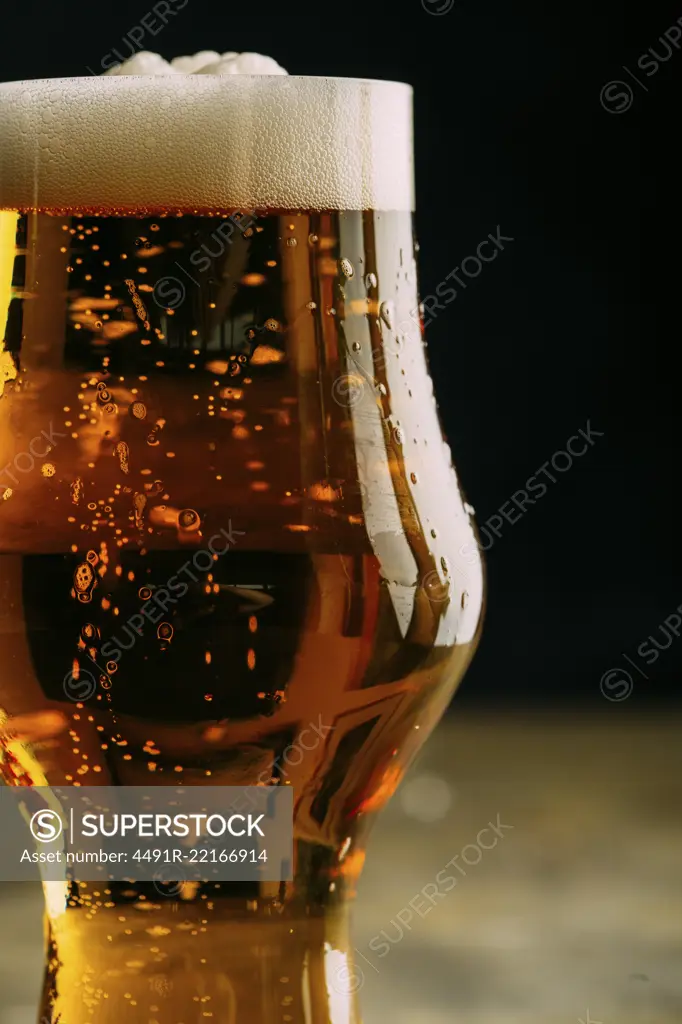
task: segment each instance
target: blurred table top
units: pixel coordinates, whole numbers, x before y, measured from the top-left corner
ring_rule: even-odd
[[[599,715],[493,713],[457,715],[456,707],[427,744],[373,833],[355,912],[355,944],[365,1024],[580,1024],[678,1024],[682,1018],[682,717],[640,718],[614,707]],[[1,885],[0,1024],[34,1024],[42,963],[41,894],[37,885]],[[497,833],[480,830],[497,824]]]

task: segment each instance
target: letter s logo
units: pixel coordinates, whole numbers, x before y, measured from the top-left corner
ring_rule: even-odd
[[[34,813],[30,820],[30,829],[33,836],[38,842],[50,842],[59,837],[63,830],[63,823],[61,817],[57,811],[49,809],[43,809]]]

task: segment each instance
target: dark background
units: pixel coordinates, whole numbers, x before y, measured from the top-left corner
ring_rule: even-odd
[[[659,627],[682,601],[676,485],[679,381],[674,371],[679,332],[680,205],[679,110],[682,49],[646,77],[636,62],[651,47],[666,58],[660,38],[682,13],[659,3],[626,8],[607,0],[598,5],[532,7],[495,0],[455,0],[450,11],[435,13],[453,0],[347,0],[335,4],[191,1],[142,46],[170,57],[205,49],[258,51],[275,57],[291,74],[372,77],[407,81],[415,87],[417,186],[422,296],[426,296],[496,227],[514,239],[428,328],[430,359],[441,413],[465,489],[482,525],[586,423],[604,434],[514,526],[507,523],[487,555],[489,599],[483,642],[454,705],[583,705],[608,708],[599,680],[610,668],[628,671],[634,684],[627,711],[678,702],[682,640],[674,640],[650,666],[636,652],[649,635],[669,643]],[[27,0],[4,13],[0,74],[5,80],[89,74],[114,47],[127,54],[124,37],[153,6],[152,0],[110,4]],[[620,112],[607,111],[600,101],[601,88],[617,78],[630,84],[632,104]],[[615,108],[628,99],[620,85],[605,97]]]

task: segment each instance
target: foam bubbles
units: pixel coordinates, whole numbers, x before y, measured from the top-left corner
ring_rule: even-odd
[[[413,208],[411,89],[407,85],[379,81],[288,76],[273,60],[256,54],[204,52],[167,63],[160,55],[141,52],[103,76],[0,84],[0,208],[135,212],[174,210],[224,211],[228,209],[291,210],[359,209],[408,210]]]
[[[287,75],[286,71],[272,58],[255,53],[239,53],[232,51],[221,54],[215,51],[202,51],[194,55],[176,57],[170,63],[158,54],[147,51],[140,51],[127,60],[105,71],[105,75],[113,76],[202,74],[225,75],[248,74],[271,75]]]

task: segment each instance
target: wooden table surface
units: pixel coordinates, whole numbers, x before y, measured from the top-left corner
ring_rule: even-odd
[[[457,714],[456,709],[429,742],[378,825],[372,840],[354,916],[365,1024],[579,1024],[681,1024],[682,1015],[682,717],[638,718],[613,706],[600,715]],[[1,884],[0,1024],[34,1024],[41,967],[41,893],[37,886]],[[480,830],[499,821],[498,837]],[[446,877],[458,880],[446,894]]]

